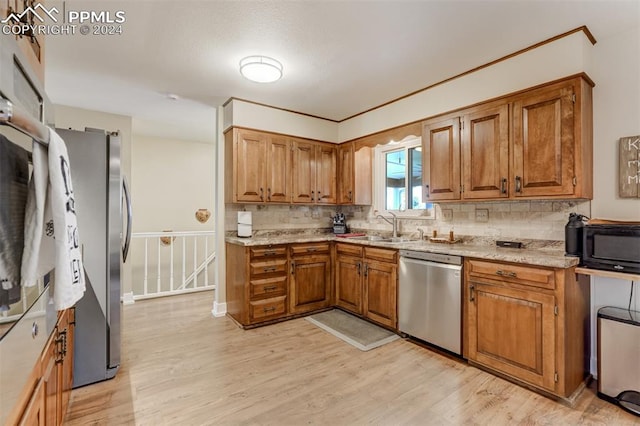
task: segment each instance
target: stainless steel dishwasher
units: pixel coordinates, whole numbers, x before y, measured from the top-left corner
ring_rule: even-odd
[[[462,258],[458,256],[413,251],[400,250],[400,258],[398,315],[400,331],[461,356],[461,340]]]

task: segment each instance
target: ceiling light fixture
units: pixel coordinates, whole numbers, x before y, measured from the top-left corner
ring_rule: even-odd
[[[279,80],[283,74],[283,67],[280,62],[272,58],[264,56],[250,56],[243,58],[240,62],[240,73],[246,78],[252,81],[260,83],[269,83]]]

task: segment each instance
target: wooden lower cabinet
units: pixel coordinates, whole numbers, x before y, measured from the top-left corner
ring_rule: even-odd
[[[397,326],[397,265],[393,263],[383,262],[367,259],[366,258],[364,270],[364,315],[368,318],[374,321],[388,326],[394,328]]]
[[[335,276],[336,305],[344,309],[363,316],[380,324],[393,328],[397,328],[397,250],[361,246],[337,242],[336,247]]]
[[[287,301],[289,268],[287,245],[244,246],[235,244],[226,243],[226,276],[227,310],[228,314],[243,326],[249,326],[268,321],[276,320],[286,316],[288,312]]]
[[[62,425],[67,410],[73,382],[73,348],[74,340],[75,312],[73,308],[60,312],[57,324],[47,343],[38,363],[35,367],[32,375],[33,380],[29,382],[35,385],[21,415],[18,415],[20,425]]]
[[[226,268],[227,313],[243,327],[252,327],[329,308],[333,305],[391,328],[397,328],[397,250],[365,246],[348,243],[336,243],[334,253],[331,241],[247,247],[238,244],[226,243]]]
[[[362,279],[361,280],[362,258],[360,257],[337,255],[335,263],[335,304],[339,307],[357,314],[363,314]]]
[[[291,246],[291,277],[289,299],[289,309],[292,314],[305,313],[329,307],[331,302],[331,259],[328,241],[323,243],[300,244]]]
[[[484,367],[554,395],[567,398],[581,385],[589,373],[589,283],[577,280],[572,269],[557,269],[519,265],[473,259],[465,261],[466,332],[466,355],[470,363]]]

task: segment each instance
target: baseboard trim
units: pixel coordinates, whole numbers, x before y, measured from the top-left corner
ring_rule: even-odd
[[[212,315],[215,317],[222,317],[226,315],[227,311],[227,304],[225,303],[219,303],[215,300],[214,303],[212,311]]]
[[[130,305],[135,303],[134,297],[132,292],[127,292],[122,295],[121,300],[124,306],[125,305]]]

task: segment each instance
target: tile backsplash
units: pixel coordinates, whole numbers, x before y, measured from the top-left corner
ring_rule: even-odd
[[[568,220],[569,213],[574,212],[590,216],[591,204],[589,200],[537,200],[533,201],[510,201],[467,203],[444,203],[435,205],[435,219],[418,219],[408,218],[399,220],[399,235],[416,234],[420,228],[429,236],[434,230],[445,237],[452,229],[456,235],[484,237],[499,239],[517,239],[564,240],[564,227]],[[345,214],[350,229],[375,233],[387,233],[391,231],[391,226],[381,219],[375,219],[377,212],[370,206],[308,206],[286,205],[252,205],[230,204],[226,206],[225,231],[233,231],[237,229],[237,211],[244,210],[253,212],[253,231],[331,228],[331,218],[337,211]]]

